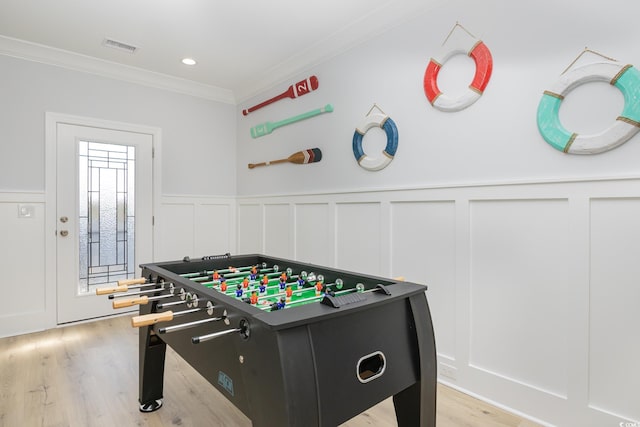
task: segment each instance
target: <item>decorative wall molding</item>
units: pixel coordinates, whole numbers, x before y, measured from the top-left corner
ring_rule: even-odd
[[[4,36],[0,36],[0,54],[31,61],[60,67],[141,85],[234,105],[236,102],[233,93],[229,90],[142,69],[112,62],[68,51]]]

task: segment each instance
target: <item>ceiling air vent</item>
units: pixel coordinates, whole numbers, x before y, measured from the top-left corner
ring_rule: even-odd
[[[114,40],[112,39],[106,38],[105,40],[104,38],[102,45],[130,53],[130,54],[134,54],[139,48],[135,46]]]

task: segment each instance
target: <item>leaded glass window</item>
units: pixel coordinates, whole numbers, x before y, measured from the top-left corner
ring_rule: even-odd
[[[135,147],[86,141],[79,141],[78,159],[79,163],[79,254],[80,258],[79,289],[80,294],[94,291],[96,285],[102,285],[129,278],[133,278],[135,273],[134,253],[135,217],[134,203],[135,173]]]

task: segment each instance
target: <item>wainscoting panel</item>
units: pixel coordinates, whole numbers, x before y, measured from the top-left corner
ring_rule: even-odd
[[[563,255],[570,250],[568,228],[569,220],[567,200],[501,200],[497,201],[472,201],[470,210],[471,226],[470,245],[471,261],[471,328],[469,361],[471,365],[561,397],[567,397],[567,342],[568,334],[566,317],[568,273]]]
[[[333,262],[333,237],[331,233],[330,212],[330,205],[326,203],[295,204],[295,258],[304,262],[308,262],[320,265],[331,265]]]
[[[640,351],[639,329],[640,275],[640,178],[623,178],[619,179],[495,184],[424,188],[383,189],[379,191],[238,197],[238,239],[241,252],[277,250],[278,254],[289,253],[297,260],[386,277],[404,276],[407,280],[428,285],[426,292],[434,323],[438,358],[439,380],[463,391],[545,425],[596,427],[640,422],[638,355]],[[264,235],[278,244],[276,249],[264,242]]]
[[[381,237],[382,227],[381,220],[380,203],[339,203],[336,207],[336,264],[338,268],[354,271],[364,272],[374,275],[380,275],[382,270],[381,263]]]
[[[640,198],[623,199],[591,199],[591,220],[590,225],[591,245],[589,341],[589,404],[592,408],[629,419],[640,420],[640,370],[638,363],[640,356]]]
[[[197,206],[195,213],[195,254],[204,255],[217,255],[226,253],[231,251],[234,246],[235,236],[235,218],[233,217],[234,207],[234,203],[202,203]]]
[[[274,257],[292,258],[293,252],[292,237],[293,233],[291,208],[289,204],[266,204],[264,213],[265,219],[265,233],[264,252]]]
[[[238,254],[264,253],[263,241],[263,223],[265,220],[263,216],[263,207],[259,204],[246,204],[242,203],[238,205]]]
[[[159,212],[156,216],[156,241],[154,259],[164,261],[181,259],[186,256],[197,257],[227,253],[235,251],[235,216],[236,208],[234,199],[209,197],[169,196],[163,196]]]
[[[402,276],[408,281],[428,285],[427,292],[436,335],[438,354],[453,360],[455,359],[455,344],[456,286],[455,268],[456,254],[455,201],[417,201],[413,202],[395,202],[391,204],[391,253],[392,275]]]
[[[44,195],[25,193],[0,193],[0,222],[1,226],[0,265],[2,276],[0,291],[4,295],[0,300],[0,337],[46,329],[48,317],[55,318],[55,305],[48,307],[46,298],[45,253],[45,210]],[[47,316],[47,312],[51,312],[54,316]]]
[[[195,256],[195,233],[194,224],[195,206],[190,203],[182,202],[184,203],[164,203],[161,205],[158,222],[155,227],[158,227],[158,238],[160,243],[157,251],[156,258],[162,260],[176,260],[181,259],[185,256]]]

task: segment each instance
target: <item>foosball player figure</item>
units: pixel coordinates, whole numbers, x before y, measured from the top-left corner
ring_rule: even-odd
[[[284,291],[287,286],[286,279],[286,275],[283,276],[285,276],[284,279],[281,275],[279,282],[279,289],[282,291]]]
[[[259,288],[259,293],[262,295],[266,295],[267,290],[267,286],[263,283],[260,283]]]
[[[222,280],[220,284],[220,288],[221,292],[226,292],[227,290],[227,283],[225,279],[223,277]]]
[[[247,289],[249,286],[249,278],[247,277],[245,277],[242,283],[243,288]]]
[[[252,305],[256,305],[258,302],[258,295],[256,291],[253,291],[251,295],[250,301]]]
[[[257,278],[258,273],[257,268],[256,266],[253,266],[250,271],[250,280],[255,281]]]
[[[228,269],[230,273],[234,273],[238,271],[237,270],[235,267],[229,266]]]
[[[271,311],[275,311],[280,310],[285,308],[286,304],[286,300],[284,296],[282,296],[279,300],[278,302],[274,302],[271,306]]]
[[[236,292],[235,293],[237,298],[241,298],[243,294],[242,284],[238,283],[237,286]]]
[[[293,293],[291,286],[287,286],[286,289],[286,302],[291,302],[292,297]]]
[[[215,270],[212,275],[212,280],[218,280],[220,279],[220,275],[217,270]]]
[[[299,289],[303,289],[305,284],[305,280],[301,277],[299,277],[297,281],[298,290]]]
[[[269,282],[269,279],[267,275],[266,274],[262,276],[261,283],[265,285],[266,286],[268,286]]]
[[[323,283],[322,281],[318,281],[315,285],[316,292],[316,296],[320,296],[322,294],[323,290]]]

